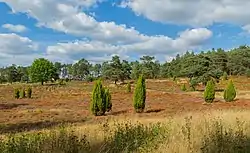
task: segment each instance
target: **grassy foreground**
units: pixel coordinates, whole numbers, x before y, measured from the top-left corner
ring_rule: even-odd
[[[190,152],[211,153],[229,153],[250,152],[250,124],[249,111],[217,111],[210,114],[191,114],[184,117],[168,119],[140,119],[140,122],[136,119],[124,120],[126,119],[121,119],[114,121],[108,121],[99,125],[74,126],[60,127],[55,129],[25,133],[2,135],[0,143],[0,152],[3,153],[86,153],[94,153],[98,152],[103,153],[132,152],[160,152],[164,153],[168,152],[173,153],[186,153]]]

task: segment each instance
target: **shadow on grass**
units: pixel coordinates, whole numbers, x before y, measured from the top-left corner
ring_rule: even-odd
[[[45,121],[29,123],[25,123],[9,124],[0,124],[0,134],[11,133],[25,132],[27,131],[36,130],[47,129],[55,127],[63,126],[72,124],[77,123],[82,123],[88,120],[82,120],[80,121],[67,121],[55,122]]]
[[[9,109],[17,108],[17,107],[22,106],[29,105],[27,104],[23,104],[25,103],[19,104],[11,103],[13,104],[9,103],[11,104],[0,104],[0,110]]]
[[[161,142],[166,141],[165,136],[163,136],[166,132],[163,127],[159,124],[153,124],[149,126],[148,126],[141,124],[134,124],[127,122],[128,123],[117,124],[115,127],[111,128],[114,134],[108,134],[107,135],[105,139],[105,143],[99,152],[111,153],[115,153],[142,152],[151,152],[154,150],[151,150],[161,143]],[[110,131],[105,132],[109,133]]]
[[[149,110],[148,110],[144,113],[157,113],[165,110],[163,109],[151,109]]]
[[[119,115],[124,114],[128,112],[128,110],[120,110],[122,111],[111,112],[110,115]]]
[[[202,143],[202,147],[200,148],[202,153],[249,153],[250,151],[250,139],[249,135],[247,135],[245,127],[245,123],[239,120],[236,121],[237,126],[229,128],[223,124],[221,120],[217,121],[215,121],[212,126],[213,129],[207,134],[204,135]]]
[[[216,140],[210,141],[212,140],[205,140],[204,147],[201,148],[201,152],[204,153],[249,153],[250,151],[250,139],[248,136],[247,138],[236,136],[230,137],[232,136],[227,136],[225,133],[224,137],[222,137]],[[216,137],[214,138],[219,138],[217,137]]]
[[[215,92],[224,92],[224,89],[215,89]],[[197,89],[196,91],[200,92],[204,92],[206,90],[204,89]]]

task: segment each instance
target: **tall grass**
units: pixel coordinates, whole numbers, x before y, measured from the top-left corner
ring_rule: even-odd
[[[203,115],[201,114],[192,114],[185,117],[177,117],[170,119],[153,119],[153,121],[146,119],[140,119],[140,123],[137,120],[108,122],[102,123],[101,126],[92,125],[88,125],[80,127],[63,127],[46,131],[34,132],[16,134],[2,135],[0,142],[0,152],[3,153],[86,153],[115,153],[119,152],[123,153],[134,152],[155,152],[164,153],[168,152],[185,153],[241,153],[250,152],[250,118],[247,117],[249,111],[236,112],[229,111],[225,112],[216,112],[212,114]]]

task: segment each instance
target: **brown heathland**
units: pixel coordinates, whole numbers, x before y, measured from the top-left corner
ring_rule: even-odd
[[[204,87],[199,85],[199,91],[193,92],[181,92],[179,83],[171,80],[147,80],[147,96],[145,113],[139,114],[134,113],[132,105],[133,93],[126,93],[126,86],[121,85],[115,86],[105,82],[105,86],[109,86],[111,90],[112,96],[113,110],[102,117],[93,117],[89,111],[89,105],[91,98],[91,91],[94,83],[74,82],[69,82],[66,86],[48,85],[43,86],[37,85],[33,85],[33,99],[22,99],[16,100],[13,96],[13,89],[19,87],[19,88],[28,86],[25,84],[0,85],[0,119],[1,133],[12,131],[19,131],[25,129],[36,129],[50,127],[63,123],[95,123],[102,120],[112,118],[131,117],[152,119],[157,118],[161,118],[184,115],[185,114],[199,112],[204,112],[208,113],[211,111],[225,109],[238,109],[236,110],[250,109],[250,79],[243,77],[233,77],[238,94],[235,103],[225,103],[222,96],[224,87],[226,86],[227,81],[220,82],[217,87],[218,91],[216,95],[215,103],[211,104],[205,104],[202,96]]]

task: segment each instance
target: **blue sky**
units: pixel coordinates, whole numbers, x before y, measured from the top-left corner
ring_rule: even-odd
[[[44,57],[52,61],[59,61],[65,63],[75,62],[81,58],[85,58],[92,62],[102,62],[109,59],[114,55],[120,55],[121,59],[132,60],[138,59],[140,56],[147,55],[155,56],[162,62],[172,59],[177,53],[182,54],[189,50],[193,50],[197,52],[214,48],[223,48],[227,50],[240,45],[249,44],[250,20],[250,12],[241,10],[248,10],[249,2],[240,3],[232,0],[220,0],[216,1],[202,0],[198,2],[193,1],[171,0],[159,0],[155,1],[147,0],[48,0],[38,0],[34,1],[26,0],[1,0],[0,5],[0,66],[10,65],[8,64],[28,65],[36,58]]]

